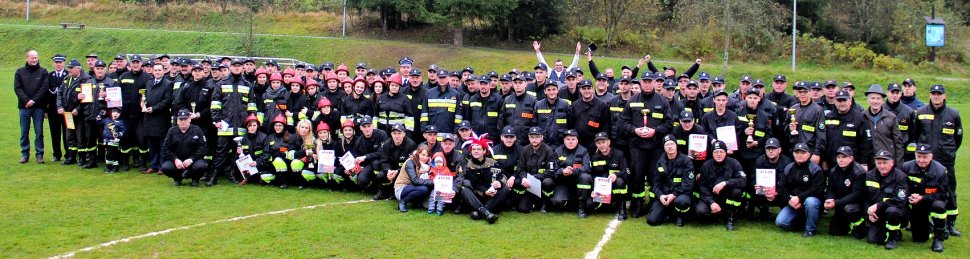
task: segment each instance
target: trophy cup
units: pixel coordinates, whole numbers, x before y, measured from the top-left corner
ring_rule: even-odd
[[[748,128],[754,130],[754,125],[755,125],[754,121],[756,117],[756,115],[752,114],[747,114],[746,116],[748,120]],[[749,146],[750,145],[754,142],[753,133],[755,132],[751,131],[753,132],[747,136],[746,142]]]
[[[791,109],[788,109],[788,114],[789,112],[791,124],[797,124],[795,116],[797,110],[793,108],[789,108]],[[798,131],[797,128],[793,130],[791,130],[790,134],[793,135],[798,135]]]
[[[241,136],[237,137],[234,137],[233,140],[237,145],[237,147],[241,147],[242,146],[242,142],[241,144],[243,137]],[[240,158],[241,156],[242,158],[243,154],[241,151],[239,154]]]
[[[645,129],[648,125],[648,117],[651,111],[648,109],[642,109],[641,112],[643,116],[643,125]]]
[[[141,104],[142,112],[147,112],[147,106],[146,89],[139,89],[138,91],[141,97]]]
[[[196,102],[192,102],[190,103],[191,109],[191,111],[193,114],[196,113],[196,108],[197,104]]]

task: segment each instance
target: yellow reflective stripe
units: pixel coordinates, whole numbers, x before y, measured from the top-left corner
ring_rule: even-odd
[[[680,183],[682,182],[682,178],[673,178],[673,183]]]
[[[617,174],[621,171],[620,170],[610,169],[612,170],[608,170],[608,172],[610,175]]]
[[[907,146],[906,150],[910,152],[915,152],[917,147],[914,145],[910,145],[908,146]]]
[[[551,113],[551,109],[541,109],[537,110],[537,113],[544,114]]]
[[[755,136],[760,137],[764,137],[766,133],[762,131],[758,130],[757,129],[754,133]]]
[[[726,199],[726,204],[736,206],[740,206],[741,204],[741,202],[732,200],[730,199]]]
[[[507,159],[507,155],[493,155],[493,159],[498,160],[505,160]]]
[[[744,122],[749,122],[749,121],[746,116],[738,116],[738,120]]]
[[[947,215],[951,215],[955,216],[959,214],[959,213],[958,209],[953,209],[955,210],[947,210]]]
[[[505,108],[509,108],[513,109],[516,108],[516,104],[512,103],[508,104],[505,104]]]
[[[687,144],[685,140],[677,139],[679,140],[676,140],[677,145],[685,145]]]
[[[845,130],[847,131],[843,131],[842,135],[848,137],[853,137],[857,136],[857,132],[855,131],[851,131]]]
[[[891,231],[894,230],[900,230],[900,225],[891,225],[887,223],[886,227],[888,231],[889,230]]]
[[[912,176],[908,176],[909,180],[914,182],[917,183],[921,183],[922,179],[920,177]]]
[[[931,211],[930,216],[931,218],[942,219],[946,219],[947,215],[946,213],[932,213]]]
[[[840,123],[840,121],[838,120],[825,120],[825,125],[839,125]]]
[[[487,112],[487,116],[490,117],[496,117],[498,116],[498,112]]]
[[[613,112],[623,112],[623,107],[610,107],[610,111]]]
[[[122,79],[121,82],[123,84],[129,84],[134,83],[134,79]]]
[[[566,159],[566,157],[564,156],[560,156],[559,155],[558,160],[563,161],[567,160]]]
[[[567,123],[567,119],[556,119],[556,124],[565,124]]]
[[[653,118],[662,119],[664,118],[664,113],[655,112],[651,114]]]
[[[946,128],[942,129],[942,131],[943,134],[953,135],[955,132],[955,130],[953,129],[949,129]]]
[[[811,132],[815,132],[815,127],[814,127],[810,125],[802,125],[802,127],[801,127],[803,131]]]
[[[607,162],[604,160],[598,160],[600,161],[596,161],[592,162],[592,166],[605,166]]]
[[[933,120],[935,119],[935,115],[933,114],[920,114],[919,116],[918,114],[918,119],[921,120]]]
[[[482,103],[480,102],[470,102],[469,105],[471,107],[482,107]]]
[[[592,189],[592,186],[587,184],[578,184],[576,185],[578,189]]]
[[[898,129],[901,131],[905,131],[908,130],[909,126],[908,128],[908,125],[898,125]]]
[[[664,167],[659,167],[657,168],[658,172],[665,172],[665,171]]]
[[[714,110],[714,108],[703,108],[703,112],[706,113],[708,113]]]
[[[866,184],[867,187],[880,188],[880,183],[875,181],[868,180],[867,179]]]
[[[632,108],[640,108],[644,107],[644,103],[640,102],[632,102],[628,104]]]

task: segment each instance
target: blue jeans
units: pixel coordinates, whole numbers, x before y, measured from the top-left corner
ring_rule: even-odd
[[[400,199],[401,202],[408,203],[412,202],[426,198],[429,192],[429,188],[425,186],[408,185],[403,187]]]
[[[775,223],[776,225],[784,229],[791,229],[797,219],[805,219],[805,231],[815,232],[817,228],[817,223],[819,219],[819,213],[821,202],[817,197],[807,197],[802,203],[802,209],[797,210],[788,205],[787,205],[778,213]]]
[[[42,158],[44,153],[44,138],[43,131],[44,109],[40,108],[28,108],[24,109],[19,109],[20,127],[21,131],[20,138],[20,144],[22,156],[24,158],[28,158],[30,149],[29,140],[29,134],[31,122],[33,123],[33,128],[35,137],[34,144],[36,151],[36,157]]]

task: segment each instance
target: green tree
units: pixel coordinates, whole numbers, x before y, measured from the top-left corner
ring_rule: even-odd
[[[475,21],[479,21],[491,24],[497,23],[499,19],[506,18],[517,5],[516,0],[495,0],[489,1],[467,0],[440,0],[434,1],[432,11],[426,13],[425,19],[430,22],[436,24],[446,26],[452,31],[454,45],[459,47],[463,45],[463,35],[466,22]]]

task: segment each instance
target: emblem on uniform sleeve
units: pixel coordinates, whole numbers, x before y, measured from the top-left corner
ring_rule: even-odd
[[[802,178],[803,182],[808,182],[809,180],[809,179],[808,175],[804,175]]]
[[[200,137],[198,136],[193,136],[193,139],[196,140]]]
[[[689,172],[688,177],[689,178],[693,178],[691,179],[695,178],[695,176],[693,172],[694,171]]]
[[[851,181],[848,179],[847,178],[844,182],[845,186],[847,187],[851,185]]]
[[[746,178],[746,175],[744,171],[739,171],[740,176],[744,178]]]
[[[897,195],[898,198],[905,198],[905,190],[903,189],[899,189]]]

